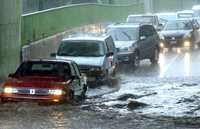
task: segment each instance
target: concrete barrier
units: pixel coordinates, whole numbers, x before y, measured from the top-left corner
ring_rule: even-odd
[[[22,16],[22,45],[26,45],[33,42],[65,31],[76,27],[80,27],[86,25],[99,23],[108,22],[112,22],[125,21],[126,17],[130,14],[139,13],[143,13],[144,9],[143,4],[140,4],[125,6],[103,5],[99,4],[83,4],[79,5],[67,6],[51,9],[30,14],[27,14]]]

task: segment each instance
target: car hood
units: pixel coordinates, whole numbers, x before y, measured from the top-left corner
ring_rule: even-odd
[[[74,61],[79,65],[94,66],[103,66],[104,61],[105,57],[106,56],[96,57],[76,57],[64,56],[66,57],[60,56],[55,57],[58,59],[70,60]]]
[[[115,41],[115,44],[116,48],[122,49],[132,46],[132,43],[133,45],[136,41],[137,40],[133,41]]]
[[[62,89],[63,87],[63,82],[64,84],[67,80],[62,79],[57,77],[49,77],[33,76],[28,76],[26,77],[16,77],[10,78],[6,81],[5,86],[17,87],[21,88],[19,87],[28,88],[47,88],[52,89],[50,88],[55,89],[53,88]]]
[[[162,31],[161,34],[165,37],[177,37],[184,36],[190,33],[192,31],[190,30],[171,30],[169,31]]]

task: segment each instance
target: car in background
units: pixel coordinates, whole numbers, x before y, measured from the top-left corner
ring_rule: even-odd
[[[47,103],[51,102],[55,103],[64,102],[68,102],[72,100],[75,96],[84,97],[87,90],[87,88],[86,77],[82,75],[81,74],[77,65],[75,62],[68,60],[62,61],[64,60],[47,60],[43,59],[45,60],[35,60],[27,61],[22,63],[14,74],[10,74],[8,80],[3,84],[2,89],[1,98],[2,102],[15,101],[30,101],[42,103]]]
[[[114,40],[115,44],[115,45],[117,48],[118,56],[118,60],[123,63],[123,62],[127,63],[132,64],[133,68],[138,67],[140,63],[140,60],[146,59],[150,59],[153,64],[156,64],[158,60],[159,48],[159,37],[155,29],[152,25],[147,25],[131,24],[127,24],[129,23],[123,24],[116,24],[108,26],[107,30],[107,34],[112,36]]]
[[[194,11],[192,10],[184,10],[182,11],[178,11],[177,14],[177,18],[182,18],[180,19],[185,18],[191,18],[195,17]]]
[[[169,48],[170,50],[174,47],[180,47],[188,49],[193,49],[195,46],[196,43],[197,45],[200,41],[200,36],[198,31],[199,27],[198,22],[197,24],[196,20],[180,19],[182,20],[178,20],[170,21],[168,22],[163,30],[160,34],[164,37],[164,43],[163,41],[160,45],[161,48]]]
[[[156,30],[159,31],[161,30],[163,26],[159,22],[158,16],[153,14],[144,14],[140,15],[129,15],[127,19],[127,23],[135,23],[144,24],[153,25]]]
[[[192,8],[192,9],[194,12],[195,17],[200,17],[200,5],[194,5]]]
[[[164,13],[156,13],[157,17],[158,15],[159,23],[161,23],[163,26],[163,28],[165,24],[169,21],[176,20],[177,18],[177,13],[173,12],[166,12]]]
[[[97,37],[91,36],[84,36],[82,37],[75,37],[64,39],[63,40],[56,54],[52,54],[52,56],[56,56],[56,59],[72,60],[76,62],[79,66],[81,72],[86,74],[88,79],[88,82],[96,82],[96,84],[104,82],[110,82],[111,77],[115,75],[117,67],[118,62],[117,57],[115,45],[111,36],[103,36]]]

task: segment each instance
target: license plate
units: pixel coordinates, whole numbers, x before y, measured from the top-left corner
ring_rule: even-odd
[[[30,89],[30,95],[35,95],[36,94],[35,89]]]

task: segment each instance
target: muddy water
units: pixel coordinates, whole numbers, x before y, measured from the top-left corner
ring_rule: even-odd
[[[200,127],[200,73],[200,52],[193,52],[195,53],[169,54],[161,54],[161,59],[158,66],[151,66],[148,61],[143,61],[137,70],[133,70],[129,67],[125,66],[121,68],[120,73],[117,78],[119,83],[114,86],[102,86],[90,89],[87,94],[88,98],[83,102],[71,104],[44,106],[40,106],[33,103],[9,103],[0,105],[0,129],[118,129],[166,129],[199,129]],[[143,105],[135,106],[129,104],[135,102],[139,102]]]

